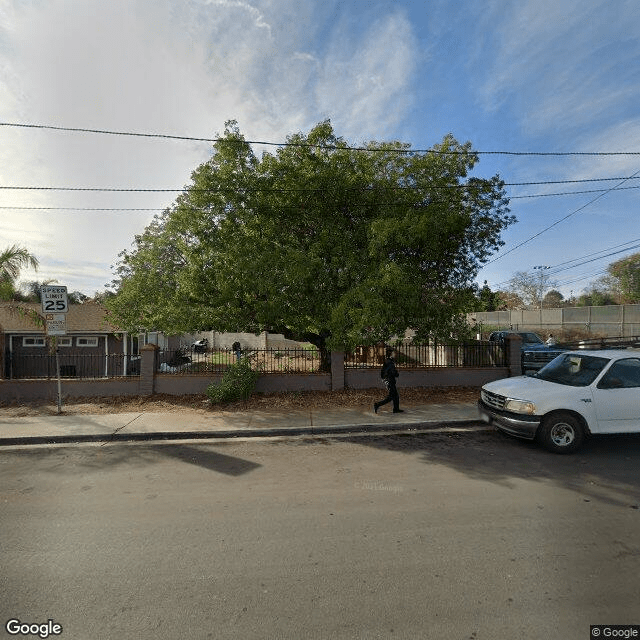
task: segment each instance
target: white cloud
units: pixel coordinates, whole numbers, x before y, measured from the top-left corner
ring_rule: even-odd
[[[265,28],[271,37],[271,26],[265,22],[265,18],[258,8],[240,0],[204,0],[204,4],[222,7],[228,9],[233,9],[237,8],[247,12],[257,28]]]
[[[316,96],[321,110],[336,114],[336,123],[345,129],[348,135],[381,138],[402,120],[411,102],[412,97],[411,84],[413,80],[418,56],[417,47],[410,24],[404,15],[398,13],[388,16],[371,27],[362,40],[354,43],[343,33],[338,32],[331,44],[331,49],[324,61],[320,79],[316,87]]]
[[[578,150],[586,152],[600,151],[605,152],[622,152],[637,153],[640,149],[640,117],[613,124],[605,129],[584,137]],[[574,163],[570,170],[571,178],[620,177],[630,176],[640,170],[640,155],[615,155],[613,156],[592,156],[582,157]],[[623,186],[631,186],[640,185],[640,180],[632,180],[627,182]],[[614,186],[616,182],[603,183],[603,188]]]
[[[576,131],[597,121],[608,122],[618,117],[621,109],[634,109],[640,82],[638,68],[640,45],[637,36],[640,25],[640,15],[634,2],[618,2],[571,0],[530,0],[502,8],[502,13],[496,14],[494,5],[496,54],[480,94],[486,107],[496,109],[512,99],[514,115],[531,134],[558,132]]]
[[[224,120],[236,118],[248,139],[283,140],[288,133],[307,129],[326,117],[331,117],[339,134],[359,139],[380,138],[403,118],[409,103],[416,56],[412,27],[401,12],[379,15],[375,24],[364,24],[355,38],[335,26],[333,16],[343,10],[340,3],[330,0],[320,6],[311,0],[159,0],[152,3],[123,0],[52,0],[30,3],[0,0],[0,121],[210,137],[223,130]],[[179,188],[188,183],[191,171],[209,155],[210,144],[3,128],[0,149],[0,185],[138,188]],[[92,291],[111,279],[110,272],[98,277],[94,269],[114,262],[119,251],[126,249],[151,218],[152,213],[34,212],[0,210],[0,247],[20,239],[48,266],[42,277],[73,277],[76,288]],[[154,194],[0,190],[0,206],[99,207],[166,207],[173,201],[175,193]],[[68,272],[62,265],[83,265]]]

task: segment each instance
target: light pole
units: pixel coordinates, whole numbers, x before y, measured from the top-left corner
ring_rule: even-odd
[[[540,309],[542,309],[543,286],[544,274],[543,275],[544,270],[552,268],[550,266],[544,265],[533,266],[533,270],[539,270],[540,274],[539,296],[540,304]]]

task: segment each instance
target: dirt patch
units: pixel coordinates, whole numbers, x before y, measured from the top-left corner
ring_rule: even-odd
[[[176,396],[161,394],[146,396],[96,397],[64,400],[63,411],[65,415],[100,414],[135,412],[194,412],[199,414],[223,411],[272,410],[303,409],[307,408],[368,407],[384,396],[384,389],[372,388],[363,390],[348,389],[331,392],[317,391],[264,394],[254,394],[248,401],[213,405],[203,396],[186,395]],[[401,406],[429,404],[476,403],[480,391],[478,387],[400,388]],[[20,417],[52,415],[57,413],[56,401],[0,403],[0,417]]]

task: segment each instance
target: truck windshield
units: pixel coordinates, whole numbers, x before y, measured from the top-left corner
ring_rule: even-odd
[[[533,344],[543,344],[541,338],[534,333],[528,333],[519,333],[524,343]]]
[[[591,384],[609,362],[608,358],[576,354],[565,354],[557,357],[539,371],[535,377],[551,382],[565,385],[578,387],[587,386]]]

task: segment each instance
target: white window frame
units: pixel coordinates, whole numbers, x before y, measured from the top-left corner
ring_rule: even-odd
[[[22,341],[22,347],[32,348],[45,347],[46,345],[46,338],[37,336],[23,336]],[[27,341],[33,341],[31,344]]]
[[[99,338],[96,336],[92,337],[76,337],[76,347],[84,347],[93,348],[98,347],[99,342]]]
[[[70,337],[58,337],[56,342],[57,346],[64,347],[72,347],[73,345],[73,339]]]

